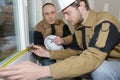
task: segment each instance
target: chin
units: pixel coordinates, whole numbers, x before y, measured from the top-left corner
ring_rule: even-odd
[[[49,24],[54,24],[54,22],[49,22]]]

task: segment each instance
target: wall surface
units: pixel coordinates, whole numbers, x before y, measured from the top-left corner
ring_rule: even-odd
[[[119,19],[120,22],[120,4],[119,6],[120,0],[94,0],[94,8],[93,6],[94,10],[99,11],[106,11],[110,13],[116,17],[118,19]],[[91,0],[91,1],[92,1],[93,0]]]

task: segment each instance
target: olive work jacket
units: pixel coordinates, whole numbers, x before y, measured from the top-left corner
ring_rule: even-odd
[[[87,48],[85,49],[83,49],[82,39],[82,35],[81,26],[76,29],[75,30],[75,34],[73,35],[73,39],[70,48],[63,50],[59,51],[59,50],[54,51],[50,51],[51,60],[52,59],[59,59],[63,60],[63,61],[55,63],[55,64],[50,65],[50,70],[52,75],[54,79],[67,78],[69,78],[83,75],[84,74],[91,72],[101,65],[101,63],[105,60],[109,60],[113,59],[116,60],[120,60],[120,24],[116,18],[109,14],[105,12],[96,12],[92,10],[90,10],[89,14],[86,20],[83,25],[84,25],[85,29],[86,44]]]
[[[72,40],[72,35],[70,30],[68,26],[60,19],[56,19],[55,23],[52,25],[51,25],[46,22],[47,21],[43,19],[43,20],[38,23],[35,27],[34,36],[34,43],[35,45],[39,45],[45,48],[44,43],[45,36],[46,37],[49,35],[55,35],[60,37],[64,39],[65,43],[63,46],[65,47],[63,48],[68,47]]]

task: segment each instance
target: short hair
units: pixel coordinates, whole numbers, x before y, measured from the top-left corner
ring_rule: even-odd
[[[44,7],[48,5],[52,5],[54,7],[56,6],[52,3],[45,3],[42,7],[42,11]]]
[[[85,3],[85,6],[88,11],[90,9],[88,1],[89,0],[77,0],[71,4],[71,6],[76,7],[76,8],[80,6],[79,3],[82,1],[86,2]]]

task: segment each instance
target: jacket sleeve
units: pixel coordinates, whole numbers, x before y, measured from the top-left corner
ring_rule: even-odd
[[[82,54],[78,56],[74,56],[67,58],[64,60],[51,65],[50,66],[50,70],[53,77],[53,78],[57,79],[64,78],[70,78],[83,75],[84,74],[88,73],[96,69],[100,64],[101,62],[102,64],[102,61],[106,58],[106,54],[98,50],[93,48],[91,48],[87,49],[88,50],[82,52]],[[99,53],[94,53],[94,52],[92,53],[93,50],[97,52]]]
[[[72,56],[78,55],[82,53],[81,52],[80,50],[76,50],[68,48],[64,50],[58,50],[50,51],[50,58],[53,59],[59,60],[63,60]]]
[[[120,36],[118,33],[119,33],[117,29],[114,24],[106,22],[104,23],[100,23],[102,24],[97,25],[94,31],[94,34],[89,43],[89,47],[86,50],[82,51],[82,53],[78,56],[74,56],[67,58],[64,60],[60,62],[50,65],[51,75],[52,73],[53,78],[57,79],[62,78],[67,78],[65,77],[69,78],[79,76],[90,72],[94,70],[102,64],[102,63],[106,58],[108,54],[115,45],[116,44],[118,43],[118,40]]]

